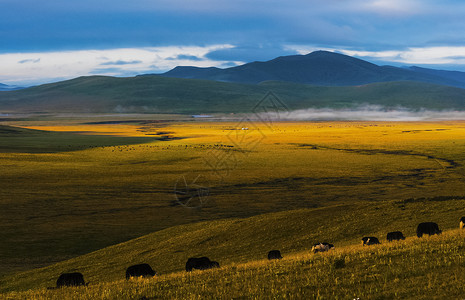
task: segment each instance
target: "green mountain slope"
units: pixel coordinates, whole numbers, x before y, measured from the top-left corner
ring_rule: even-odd
[[[218,82],[203,80],[170,78],[152,75],[127,78],[119,78],[98,76],[82,77],[71,80],[39,86],[17,91],[0,92],[0,112],[71,112],[90,113],[97,112],[180,113],[187,114],[212,113],[251,112],[252,108],[270,91],[274,91],[291,110],[316,107],[339,108],[355,107],[361,104],[375,104],[388,107],[402,106],[412,109],[465,109],[465,90],[446,86],[411,81],[377,83],[360,86],[334,87],[327,87],[272,81],[256,85]]]

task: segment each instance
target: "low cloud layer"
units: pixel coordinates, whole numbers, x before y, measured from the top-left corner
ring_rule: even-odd
[[[362,51],[337,48],[323,48],[322,50],[337,52],[347,55],[352,56],[371,61],[377,61],[398,63],[408,65],[425,65],[432,66],[436,65],[440,67],[446,65],[455,65],[457,69],[463,69],[463,65],[465,65],[465,46],[437,46],[435,47],[414,47],[396,50],[376,51]],[[305,54],[319,49],[311,46],[291,45],[286,48],[295,51],[300,54]]]
[[[452,120],[465,120],[465,111],[447,110],[443,110],[439,111],[422,109],[418,110],[413,110],[401,107],[390,109],[375,105],[366,105],[348,109],[332,109],[328,108],[308,109],[298,110],[287,112],[279,112],[279,114],[274,112],[262,113],[258,115],[250,116],[250,118],[266,120],[283,121],[334,121],[338,120],[343,121],[347,120],[358,121],[429,121]]]
[[[87,50],[52,52],[20,53],[14,53],[0,54],[0,82],[6,84],[31,85],[96,74],[111,76],[131,76],[146,73],[160,73],[171,69],[179,65],[189,65],[201,67],[208,67],[213,66],[220,67],[230,63],[238,64],[243,62],[232,62],[228,60],[213,60],[206,57],[210,52],[234,47],[228,44],[197,46],[175,46],[140,48],[129,48],[98,50]]]

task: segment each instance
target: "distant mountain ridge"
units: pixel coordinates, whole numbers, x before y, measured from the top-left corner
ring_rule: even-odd
[[[207,68],[180,66],[160,75],[168,77],[191,79],[202,79],[218,81],[241,83],[257,84],[264,81],[274,80],[323,86],[352,86],[380,82],[403,81],[414,81],[432,83],[457,87],[465,88],[465,72],[456,72],[435,70],[415,67],[409,68],[401,68],[390,66],[381,66],[353,57],[337,53],[325,51],[317,51],[304,55],[283,56],[264,62],[253,62],[238,66],[223,69],[211,67]]]
[[[200,114],[251,113],[254,107],[268,92],[273,91],[292,111],[311,108],[351,109],[366,105],[373,105],[388,109],[404,108],[410,110],[454,110],[465,111],[465,73],[461,72],[428,69],[416,67],[401,68],[389,66],[381,66],[345,55],[323,51],[317,51],[306,55],[296,55],[279,57],[266,62],[255,62],[225,69],[214,68],[178,67],[164,74],[158,75],[149,74],[130,77],[87,76],[59,82],[37,86],[15,91],[0,91],[0,110],[4,113],[40,112],[119,113],[131,112],[136,113],[175,113],[196,115]]]
[[[268,81],[257,84],[228,83],[208,80],[171,78],[156,75],[122,78],[99,76],[82,77],[70,80],[38,86],[16,91],[0,92],[0,111],[4,113],[58,113],[62,112],[71,113],[170,113],[191,114],[252,113],[255,105],[270,91],[275,93],[290,110],[295,110],[311,108],[350,109],[365,105],[375,105],[389,109],[401,107],[411,110],[465,110],[465,89],[421,82],[406,81],[374,83],[360,86],[318,86],[278,81]]]
[[[0,83],[0,91],[11,91],[16,90],[23,89],[22,87],[14,86],[12,86]]]

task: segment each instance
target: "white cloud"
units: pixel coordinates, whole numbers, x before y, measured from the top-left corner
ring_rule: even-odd
[[[405,50],[393,51],[363,51],[341,50],[339,51],[348,55],[361,57],[374,58],[381,60],[409,64],[428,64],[432,65],[436,64],[440,65],[443,64],[465,64],[465,47],[461,46],[445,46],[441,47],[409,48]]]
[[[359,4],[359,10],[364,11],[371,12],[382,15],[397,16],[405,16],[414,15],[422,13],[425,7],[425,3],[421,3],[415,0],[374,0],[372,1],[364,1]]]
[[[452,120],[465,120],[465,111],[446,110],[436,111],[423,109],[417,110],[412,110],[404,107],[388,108],[378,105],[362,105],[352,108],[341,109],[321,108],[296,110],[279,116],[279,120],[288,120],[292,121],[301,120],[309,121],[334,120],[349,120],[388,121],[429,121]],[[276,118],[275,114],[271,113],[263,113],[259,115],[263,119],[271,119]],[[254,115],[249,117],[253,119]]]
[[[235,47],[229,44],[202,46],[181,46],[138,48],[128,48],[101,50],[86,50],[55,52],[15,53],[0,54],[0,82],[8,84],[33,84],[53,81],[57,79],[67,79],[81,76],[97,74],[112,76],[124,76],[128,74],[151,72],[155,73],[166,71],[180,65],[189,65],[201,67],[219,66],[229,63],[238,64],[242,62],[218,61],[207,59],[206,55],[212,51]],[[122,63],[109,65],[113,62],[133,62],[126,64]],[[192,56],[200,58],[195,60],[188,60]]]
[[[381,61],[410,64],[445,65],[465,65],[465,46],[452,46],[430,47],[414,47],[403,50],[375,51],[364,51],[330,48],[319,48],[312,46],[287,45],[286,49],[295,51],[300,54],[307,54],[310,52],[317,50],[323,50],[342,53],[346,55],[359,57],[363,59],[373,59]]]

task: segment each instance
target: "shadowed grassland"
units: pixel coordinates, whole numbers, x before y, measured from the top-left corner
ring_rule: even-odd
[[[274,123],[271,129],[264,125],[241,123],[184,123],[98,124],[89,125],[63,124],[54,123],[27,124],[29,129],[81,132],[85,133],[84,138],[99,138],[100,134],[111,135],[115,138],[152,138],[153,142],[133,145],[100,146],[81,150],[50,153],[32,153],[22,150],[1,153],[0,226],[0,274],[9,274],[47,265],[174,226],[209,220],[244,218],[267,213],[299,209],[334,207],[348,207],[344,211],[358,212],[357,205],[376,206],[385,202],[425,197],[429,199],[442,196],[460,199],[465,195],[464,173],[465,153],[465,122],[411,123],[368,122]],[[199,184],[208,188],[211,193],[201,208],[193,209],[185,208],[176,201],[174,190],[176,182],[185,177],[188,183],[199,177]],[[162,272],[178,271],[185,254],[181,253],[174,263],[162,268]],[[255,250],[243,257],[242,262],[262,257],[262,253]],[[362,232],[356,234],[332,239],[341,242],[356,240]],[[453,225],[460,216],[452,215],[463,208],[454,205],[450,212]],[[291,251],[303,249],[303,244],[297,247],[294,243],[282,248]],[[10,139],[0,136],[1,145],[8,144]],[[219,258],[228,256],[218,249]],[[401,206],[392,213],[403,212]],[[248,131],[241,131],[241,127],[250,127]],[[384,217],[389,221],[393,216],[388,214]],[[227,159],[218,161],[218,154]],[[418,211],[408,211],[411,216]],[[373,232],[369,226],[366,234]],[[434,213],[425,209],[424,214]]]
[[[85,135],[77,133],[45,131],[0,125],[0,139],[2,142],[0,145],[0,153],[52,153],[74,151],[97,147],[107,147],[123,145],[139,144],[152,141],[156,138],[127,136],[126,137],[105,135]]]

